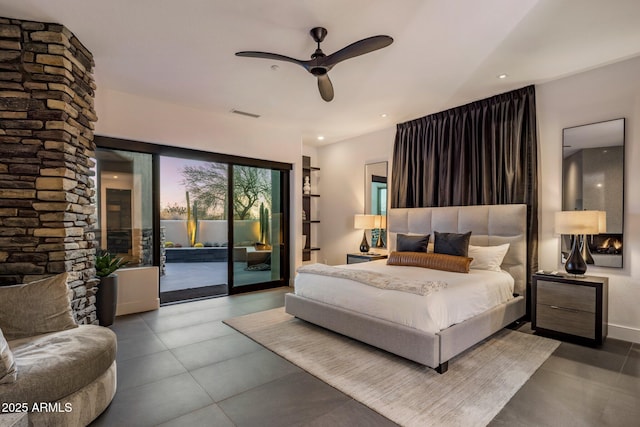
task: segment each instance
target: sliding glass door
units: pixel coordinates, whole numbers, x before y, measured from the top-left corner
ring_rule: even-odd
[[[283,198],[284,175],[282,171],[248,166],[233,165],[232,186],[233,232],[234,238],[233,253],[232,290],[251,287],[261,283],[277,282],[284,280],[285,238],[285,204]]]
[[[98,211],[99,219],[96,236],[101,247],[128,257],[131,266],[155,265],[159,267],[160,298],[161,304],[288,285],[289,275],[289,172],[292,165],[97,136]]]
[[[162,303],[228,294],[228,232],[226,203],[228,190],[228,165],[220,163],[181,158],[172,156],[160,156],[160,231],[161,257],[164,261],[160,274],[160,294]]]

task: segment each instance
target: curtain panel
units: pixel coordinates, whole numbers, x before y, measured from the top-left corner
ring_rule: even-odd
[[[527,205],[528,236],[527,255],[530,274],[537,270],[538,225],[537,154],[537,136],[535,98],[535,86],[523,88],[397,125],[394,150],[391,186],[391,207],[399,208],[522,203]]]

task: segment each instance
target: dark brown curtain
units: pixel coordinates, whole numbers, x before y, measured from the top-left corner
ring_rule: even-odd
[[[529,272],[537,271],[538,211],[537,188],[537,141],[534,85],[397,125],[394,151],[391,187],[391,207],[433,207],[446,206],[527,203],[528,239],[527,251]]]

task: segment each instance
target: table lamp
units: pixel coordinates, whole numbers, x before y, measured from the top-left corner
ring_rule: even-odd
[[[366,230],[376,228],[375,215],[368,215],[358,214],[354,216],[354,229],[363,229],[363,237],[360,246],[360,253],[368,253],[370,249],[367,239],[366,234]]]
[[[596,234],[603,232],[606,227],[606,213],[602,211],[561,211],[555,213],[555,233],[572,235],[572,246],[570,254],[565,263],[565,268],[568,273],[575,275],[584,275],[587,269],[587,265],[581,253],[579,245],[580,236]],[[584,244],[588,244],[585,239]]]

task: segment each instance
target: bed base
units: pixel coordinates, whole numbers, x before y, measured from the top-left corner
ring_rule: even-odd
[[[486,312],[434,334],[426,332],[313,300],[293,294],[285,294],[285,312],[301,319],[379,348],[434,369],[441,374],[447,371],[450,359],[525,315],[525,299],[519,296]]]

